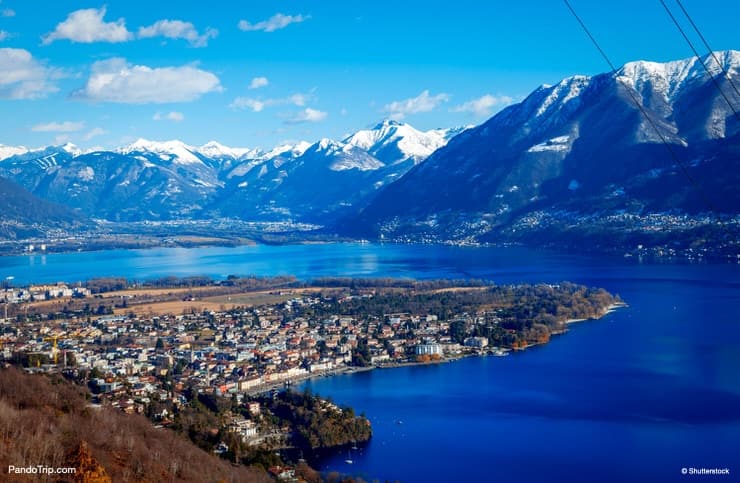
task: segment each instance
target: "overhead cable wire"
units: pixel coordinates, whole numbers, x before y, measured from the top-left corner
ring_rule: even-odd
[[[634,104],[639,110],[655,132],[684,176],[696,190],[704,203],[710,211],[718,215],[719,212],[696,180],[692,177],[687,168],[659,128],[657,124],[649,115],[646,109],[637,97],[636,93],[633,88],[617,75],[615,75],[615,80],[623,85]],[[606,62],[612,70],[611,73],[615,74],[617,70],[614,65],[568,0],[563,0],[568,9]],[[721,220],[717,216],[717,222],[730,236],[734,236]]]
[[[734,114],[737,120],[740,121],[740,115],[735,108],[732,103],[724,92],[714,76],[713,76],[705,62],[673,14],[667,5],[664,0],[659,0],[676,27],[679,31],[711,79],[713,84],[722,96]],[[718,61],[718,63],[722,69],[721,64]]]
[[[708,51],[722,70],[726,78],[740,99],[740,91],[733,80],[730,74],[725,67],[719,60],[716,55],[714,50],[711,48],[706,39],[680,0],[675,0],[697,34],[700,38]]]

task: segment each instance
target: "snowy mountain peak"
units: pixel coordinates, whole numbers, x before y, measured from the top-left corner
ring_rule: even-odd
[[[357,169],[361,171],[369,171],[381,168],[386,165],[365,150],[353,145],[326,138],[322,138],[307,150],[304,157],[309,156],[311,160],[325,160],[330,161],[329,169],[336,171],[344,171],[353,169]]]
[[[716,57],[719,61],[725,68],[728,72],[740,70],[740,51],[736,50],[727,50],[725,51],[718,51],[714,52],[712,58]]]
[[[405,123],[397,120],[389,119],[385,119],[379,123],[372,129],[376,130],[380,130],[390,128],[388,127],[400,126],[409,125]]]
[[[348,143],[336,141],[328,138],[322,138],[310,148],[313,152],[320,153],[327,156],[333,156],[343,154],[352,154],[356,151],[358,151],[358,147]]]
[[[300,141],[291,148],[294,152],[302,154],[304,152],[311,146],[311,143],[310,143],[306,141]]]
[[[70,154],[74,157],[84,153],[83,152],[80,148],[73,144],[68,142],[61,146],[60,147],[61,150],[66,152]]]
[[[24,146],[10,146],[0,145],[0,161],[18,156],[25,159],[26,158],[32,159],[37,157],[50,156],[64,152],[70,154],[72,158],[73,158],[85,153],[85,152],[72,143],[67,143],[63,145],[49,146],[30,149]]]
[[[590,84],[592,77],[581,75],[575,75],[564,79],[555,85],[548,87],[543,86],[536,90],[531,97],[536,98],[543,94],[544,96],[533,115],[534,121],[546,114],[560,109],[571,100],[578,103],[581,92]]]
[[[214,158],[231,158],[235,159],[253,157],[258,154],[257,150],[252,150],[248,148],[230,147],[224,145],[216,141],[211,141],[197,148],[197,152],[207,157]]]
[[[323,151],[331,149],[335,149],[340,148],[339,144],[335,141],[328,138],[322,138],[315,144],[317,152],[319,150]]]
[[[28,153],[30,150],[23,146],[8,146],[0,144],[0,161],[11,157],[16,155]]]
[[[259,156],[259,159],[271,159],[283,155],[288,155],[291,157],[297,157],[303,154],[312,144],[305,141],[301,141],[295,144],[285,144],[279,145]]]
[[[452,130],[440,129],[423,132],[416,129],[408,124],[392,120],[384,120],[371,129],[360,130],[344,139],[343,143],[365,150],[386,164],[395,164],[410,159],[417,163],[429,156],[432,152],[445,145],[451,136]]]
[[[723,69],[731,74],[736,73],[740,66],[740,51],[730,50],[714,52],[699,58],[693,57],[664,63],[641,60],[627,63],[615,73],[616,77],[639,91],[647,87],[662,92],[667,100],[672,100],[675,94],[688,82],[707,77],[704,64],[714,78],[722,74]]]
[[[202,164],[202,162],[194,153],[196,149],[178,140],[172,140],[163,142],[151,141],[141,138],[133,143],[118,149],[116,151],[122,154],[128,154],[132,152],[146,152],[155,154],[165,161],[170,161],[177,164]]]

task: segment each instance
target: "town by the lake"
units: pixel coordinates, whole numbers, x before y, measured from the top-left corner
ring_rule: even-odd
[[[307,378],[412,364],[439,363],[470,355],[506,356],[510,351],[548,342],[552,335],[565,333],[569,322],[600,317],[624,303],[605,291],[568,283],[556,284],[500,286],[485,282],[419,281],[391,279],[321,279],[307,285],[291,277],[260,278],[231,276],[219,282],[203,277],[167,278],[132,287],[125,279],[95,279],[75,287],[62,283],[3,289],[2,358],[31,372],[57,373],[90,387],[95,405],[106,405],[128,413],[144,413],[158,425],[180,428],[208,450],[223,454],[235,443],[254,453],[296,445],[296,426],[264,417],[274,408],[261,397]],[[215,423],[218,439],[193,434],[183,421],[193,400],[209,400],[220,419]],[[368,440],[371,432],[358,436],[346,431],[334,444],[310,443],[306,450]],[[280,462],[278,473],[296,471]],[[329,410],[342,411],[338,406],[324,400]],[[222,400],[228,401],[228,411],[222,407]]]

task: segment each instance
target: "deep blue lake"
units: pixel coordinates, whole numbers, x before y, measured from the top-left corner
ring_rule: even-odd
[[[368,445],[352,453],[353,465],[345,464],[346,451],[321,461],[320,469],[361,475],[367,480],[415,482],[496,481],[739,481],[740,473],[740,264],[641,263],[632,259],[562,254],[517,248],[467,248],[434,246],[333,244],[221,248],[130,250],[0,258],[0,277],[15,276],[14,283],[85,280],[92,277],[116,275],[138,280],[167,275],[296,274],[300,279],[324,276],[403,276],[419,278],[488,278],[500,283],[570,281],[603,288],[620,295],[631,305],[600,320],[571,325],[571,331],[547,344],[506,357],[470,358],[453,363],[381,370],[309,381],[312,390],[367,414],[373,424],[374,436]],[[731,476],[681,476],[683,467],[730,468]]]

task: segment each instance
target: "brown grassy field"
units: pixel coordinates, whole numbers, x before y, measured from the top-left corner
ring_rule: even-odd
[[[129,289],[102,293],[103,298],[111,298],[124,296],[135,297],[146,297],[184,293],[196,293],[211,290],[215,287],[206,286],[204,287],[196,287],[188,288],[190,287],[174,288],[153,288]]]
[[[476,291],[485,290],[489,288],[484,286],[482,287],[449,287],[440,289],[436,289],[428,291],[428,293],[440,293],[453,292]]]
[[[236,307],[249,307],[268,304],[277,304],[305,294],[319,292],[322,288],[308,288],[297,290],[291,290],[280,292],[273,290],[267,290],[214,296],[193,300],[179,300],[153,303],[131,304],[126,308],[118,308],[113,311],[117,315],[123,315],[133,312],[138,315],[163,315],[167,314],[180,315],[185,312],[189,313],[193,311],[200,312],[204,310],[220,311],[232,309]],[[129,294],[132,291],[121,291],[118,295]]]
[[[160,288],[149,288],[131,289],[107,292],[93,298],[73,299],[68,297],[28,303],[27,307],[28,313],[48,313],[60,311],[66,306],[79,308],[86,304],[96,306],[100,304],[111,306],[119,303],[125,296],[128,307],[113,308],[114,315],[125,315],[132,312],[141,316],[149,316],[170,314],[177,315],[194,312],[231,310],[236,307],[249,307],[261,305],[281,303],[301,295],[319,292],[332,293],[342,292],[343,288],[310,287],[306,288],[281,290],[271,289],[256,291],[233,293],[225,293],[231,289],[224,287],[204,286],[206,287]],[[214,296],[214,291],[223,293]]]

